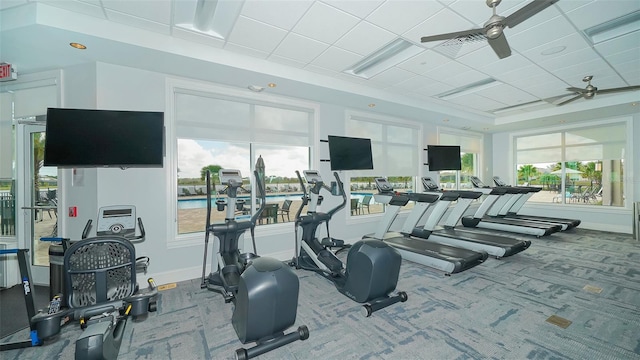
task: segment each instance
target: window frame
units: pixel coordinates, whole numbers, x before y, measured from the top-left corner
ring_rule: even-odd
[[[510,159],[511,173],[512,179],[518,179],[517,138],[555,133],[561,133],[561,161],[563,168],[567,162],[571,162],[571,160],[566,160],[565,153],[565,148],[570,147],[575,147],[576,144],[566,145],[564,133],[574,130],[585,129],[602,126],[621,124],[625,125],[626,132],[624,152],[625,156],[623,160],[625,165],[624,174],[622,184],[624,191],[623,195],[625,199],[623,206],[606,206],[594,204],[573,204],[569,202],[563,201],[559,203],[551,204],[554,208],[562,208],[571,207],[583,209],[587,211],[617,213],[621,211],[627,211],[631,209],[634,197],[634,190],[630,176],[633,172],[634,157],[633,154],[633,117],[629,116],[617,117],[599,120],[580,122],[565,123],[557,126],[550,126],[543,129],[519,131],[509,134],[509,141],[511,145]],[[532,202],[531,206],[547,206],[551,205],[543,202]],[[557,146],[548,146],[535,149],[545,149],[559,147]],[[564,190],[565,182],[562,178],[562,190]]]
[[[178,196],[176,191],[178,182],[177,168],[178,164],[177,146],[178,132],[175,98],[176,93],[199,94],[205,94],[211,97],[234,101],[248,102],[254,105],[279,107],[285,109],[303,110],[310,112],[309,157],[310,166],[317,167],[319,162],[317,147],[319,130],[318,128],[319,104],[270,94],[257,94],[251,93],[247,90],[180,78],[167,78],[165,85],[165,135],[166,151],[165,172],[167,180],[167,203],[166,201],[168,219],[166,227],[167,234],[171,234],[168,238],[168,249],[201,245],[205,231],[182,234],[178,234]],[[255,236],[268,236],[284,234],[289,232],[290,223],[279,223],[272,226],[264,226],[256,227]],[[263,145],[262,143],[248,140],[247,145]],[[252,177],[251,186],[253,192],[255,184],[252,174],[243,175]],[[211,139],[206,140],[223,141],[237,141],[235,140]],[[255,164],[250,162],[250,167],[252,171]]]

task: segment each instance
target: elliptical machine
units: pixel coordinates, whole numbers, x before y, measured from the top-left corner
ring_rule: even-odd
[[[265,194],[257,172],[254,172],[257,190],[260,200],[260,206],[249,220],[236,220],[235,216],[236,210],[244,214],[244,202],[237,199],[237,192],[242,186],[242,177],[239,170],[223,169],[219,171],[220,182],[226,187],[227,200],[219,199],[216,202],[218,212],[227,209],[224,223],[210,224],[211,210],[211,188],[210,171],[206,173],[207,209],[204,256],[201,287],[222,293],[226,303],[233,302],[235,305],[232,317],[232,324],[241,343],[256,342],[256,346],[248,349],[243,348],[236,350],[236,359],[248,359],[265,353],[298,340],[306,340],[309,336],[308,328],[302,324],[296,331],[285,335],[284,331],[295,323],[298,303],[299,281],[295,273],[283,263],[275,259],[257,256],[254,231],[257,220],[265,206]],[[219,240],[219,249],[217,253],[217,270],[206,276],[207,256],[210,233]],[[239,239],[249,228],[253,245],[253,253],[241,253],[238,246]]]
[[[388,295],[396,289],[402,259],[398,251],[381,241],[372,239],[361,240],[352,245],[349,249],[347,257],[346,268],[342,262],[330,249],[344,243],[342,240],[333,239],[329,234],[328,223],[336,212],[345,207],[347,200],[343,185],[336,171],[334,175],[342,200],[341,204],[325,213],[317,211],[317,206],[322,202],[321,190],[324,189],[331,193],[331,189],[325,185],[318,171],[312,170],[305,170],[304,175],[309,188],[310,196],[299,172],[296,171],[303,192],[302,205],[297,211],[295,219],[296,252],[292,264],[297,268],[316,272],[332,282],[340,292],[349,298],[359,303],[364,303],[363,312],[366,317],[370,316],[376,311],[399,302],[405,302],[408,298],[407,294],[402,291],[393,296]],[[323,222],[327,227],[327,237],[321,243],[316,236],[316,231]],[[307,215],[301,215],[303,208],[308,205]],[[299,235],[299,228],[303,230]]]

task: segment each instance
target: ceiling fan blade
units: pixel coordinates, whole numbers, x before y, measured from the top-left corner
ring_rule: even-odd
[[[503,32],[500,36],[494,39],[488,39],[489,44],[497,55],[501,59],[511,56],[511,50],[509,45]]]
[[[512,28],[543,10],[557,2],[559,0],[533,0],[533,1],[515,12],[504,19],[504,24],[510,28]]]
[[[557,104],[555,105],[559,106],[567,104],[583,97],[583,95],[581,94],[574,97],[564,101]]]
[[[640,90],[640,86],[627,86],[629,87],[624,87],[605,89],[599,89],[597,90],[597,94],[613,93],[618,92],[631,91],[636,90]]]
[[[584,88],[570,87],[565,89],[568,91],[570,91],[576,93],[581,93],[585,92],[585,90]]]
[[[457,38],[462,36],[475,35],[484,35],[483,29],[472,29],[470,30],[462,31],[443,34],[430,36],[426,36],[421,38],[421,43],[427,42],[443,40],[448,40]]]
[[[575,95],[567,94],[562,94],[564,95],[559,95],[547,98],[541,99],[544,101],[552,104],[561,99],[566,98],[569,96],[573,96]]]

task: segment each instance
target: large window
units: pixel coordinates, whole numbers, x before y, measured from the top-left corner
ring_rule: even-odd
[[[203,231],[206,218],[206,197],[205,174],[208,169],[212,175],[212,201],[225,200],[227,196],[226,187],[219,182],[218,171],[225,168],[240,170],[244,179],[242,189],[238,193],[238,198],[244,201],[244,208],[237,209],[236,218],[246,218],[254,213],[259,205],[256,193],[254,170],[260,170],[266,192],[266,207],[258,221],[258,225],[270,225],[294,221],[295,213],[301,202],[301,193],[295,171],[310,168],[313,138],[314,109],[298,105],[284,104],[275,99],[264,100],[233,95],[229,92],[174,89],[174,106],[176,126],[177,166],[177,211],[178,235]],[[225,211],[218,212],[213,205],[212,223],[225,221]],[[257,167],[259,161],[263,166]]]
[[[591,205],[625,207],[624,177],[627,128],[626,122],[614,122],[609,124],[589,126],[540,134],[515,137],[515,155],[518,184],[539,187],[543,189],[531,197],[530,201],[560,204]]]
[[[456,131],[447,129],[440,129],[439,134],[439,145],[453,145],[460,146],[461,154],[461,171],[440,171],[440,182],[442,188],[449,189],[471,189],[473,186],[469,179],[470,176],[478,176],[479,164],[479,160],[483,145],[483,139],[482,135]]]
[[[386,177],[397,192],[415,192],[415,178],[418,174],[419,160],[419,141],[421,132],[419,126],[399,119],[389,119],[373,117],[366,114],[347,113],[346,134],[350,136],[371,139],[374,166],[374,170],[350,171],[351,209],[351,216],[357,216],[380,213],[384,212],[384,204],[377,203],[373,195],[377,192],[375,185],[374,178],[378,176]],[[403,208],[412,208],[414,204],[410,202]]]

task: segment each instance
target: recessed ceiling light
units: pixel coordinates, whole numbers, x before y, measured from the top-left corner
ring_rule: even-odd
[[[87,48],[86,46],[80,43],[75,42],[71,42],[69,45],[74,48],[78,49],[83,50]]]
[[[249,84],[248,89],[255,92],[260,92],[264,90],[264,87],[263,87],[256,85],[250,85]]]
[[[266,85],[270,88],[274,88],[278,85],[274,83],[273,83],[269,83]]]
[[[639,104],[636,102],[631,103],[632,106],[636,106]]]
[[[545,55],[544,56],[556,54],[564,51],[568,47],[564,46],[557,46],[545,50],[541,52],[541,55]]]
[[[443,119],[443,122],[449,122],[449,119]]]
[[[377,105],[375,103],[372,103],[368,104],[368,107],[374,107]]]

